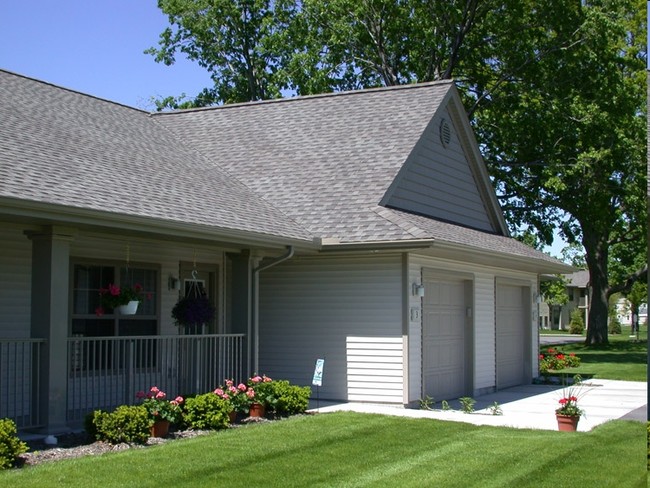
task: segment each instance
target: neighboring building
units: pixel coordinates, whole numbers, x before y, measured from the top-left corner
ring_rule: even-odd
[[[573,273],[561,275],[566,282],[566,292],[568,296],[568,302],[563,305],[553,305],[542,299],[540,306],[540,329],[564,330],[568,330],[569,326],[571,313],[576,309],[580,309],[583,313],[585,327],[588,327],[589,289],[589,274],[588,270],[581,270]],[[546,276],[542,279],[555,279],[551,276]]]
[[[11,416],[23,427],[42,427],[52,433],[81,420],[87,411],[132,402],[134,392],[155,384],[171,394],[209,391],[227,376],[241,378],[255,371],[308,386],[317,357],[326,359],[320,398],[412,405],[427,395],[443,400],[529,382],[537,373],[537,297],[539,274],[568,272],[572,268],[511,238],[454,83],[440,82],[166,113],[152,114],[0,70],[0,417]],[[180,334],[169,315],[178,297],[198,283],[217,307],[216,318],[199,334]],[[134,316],[95,314],[100,287],[139,281],[150,295]]]
[[[624,297],[622,297],[617,300],[616,307],[616,313],[621,325],[630,326],[632,325],[632,308],[630,302]],[[648,305],[644,303],[639,305],[639,318],[638,323],[641,325],[647,325]]]

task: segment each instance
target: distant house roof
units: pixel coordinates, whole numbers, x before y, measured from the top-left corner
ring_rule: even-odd
[[[49,207],[60,213],[89,211],[111,217],[151,219],[163,225],[183,225],[213,231],[282,239],[317,247],[319,242],[359,243],[433,240],[506,255],[515,255],[552,266],[549,271],[565,270],[558,261],[508,237],[506,226],[479,154],[470,172],[475,191],[481,196],[484,230],[381,205],[403,167],[443,102],[461,103],[452,81],[223,106],[219,107],[152,114],[0,70],[0,209],[23,206]],[[470,133],[462,143],[479,153]],[[464,131],[472,133],[465,121]]]
[[[587,288],[589,283],[590,277],[588,270],[582,270],[569,274],[565,274],[564,276],[567,282],[567,286],[578,288]]]

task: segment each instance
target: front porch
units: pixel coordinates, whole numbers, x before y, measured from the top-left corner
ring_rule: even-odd
[[[244,363],[246,347],[245,334],[207,334],[199,335],[134,336],[124,337],[71,337],[67,339],[66,369],[61,373],[49,371],[47,357],[50,351],[48,342],[44,339],[0,339],[0,418],[10,418],[22,429],[36,429],[51,426],[52,412],[63,412],[65,427],[80,425],[86,414],[96,409],[110,410],[119,405],[136,403],[135,393],[155,385],[171,395],[189,395],[211,391],[227,377],[242,381],[246,374]],[[52,383],[52,377],[58,377],[58,395],[50,394],[47,385]]]

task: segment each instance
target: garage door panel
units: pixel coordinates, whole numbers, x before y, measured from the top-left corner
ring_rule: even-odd
[[[425,279],[425,292],[423,314],[423,368],[424,394],[439,400],[456,398],[465,394],[466,362],[465,352],[466,348],[465,325],[465,284],[461,281]]]
[[[527,381],[526,365],[528,329],[530,325],[527,319],[528,307],[526,298],[529,294],[529,287],[502,284],[497,286],[496,332],[497,358],[497,388],[504,388],[521,384]]]

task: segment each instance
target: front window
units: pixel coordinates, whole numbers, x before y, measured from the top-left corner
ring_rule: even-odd
[[[128,353],[124,341],[117,340],[117,336],[155,336],[158,331],[158,269],[142,266],[128,268],[104,264],[91,264],[75,263],[72,270],[72,308],[71,337],[104,338],[90,341],[75,341],[71,342],[70,359],[71,374],[77,374],[82,371],[107,371],[129,367],[150,368],[156,366],[156,342],[144,341],[136,352]],[[138,284],[142,287],[143,298],[135,315],[121,315],[111,308],[101,307],[102,303],[100,290],[108,288],[109,284],[120,286],[133,286]]]
[[[158,272],[156,268],[142,267],[132,267],[128,268],[110,265],[88,264],[77,263],[73,265],[72,294],[73,299],[72,308],[72,320],[71,335],[77,337],[95,337],[118,336],[157,335],[159,318],[157,314],[158,306]],[[135,315],[120,315],[110,308],[100,310],[101,302],[100,290],[107,288],[109,284],[123,286],[139,284],[143,289],[143,298]]]

